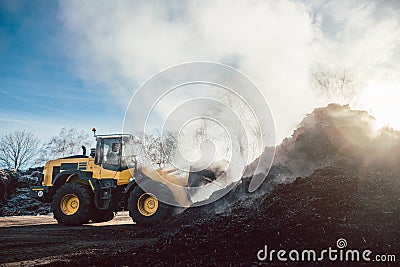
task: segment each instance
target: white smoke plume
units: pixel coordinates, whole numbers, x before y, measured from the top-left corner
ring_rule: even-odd
[[[331,71],[346,70],[365,85],[382,79],[394,81],[397,86],[400,70],[400,16],[398,1],[326,1],[322,0],[308,1],[226,1],[77,1],[60,1],[61,17],[65,27],[62,32],[66,48],[72,59],[74,68],[85,82],[99,84],[99,88],[113,91],[121,105],[126,105],[134,90],[150,76],[166,67],[188,61],[199,60],[222,62],[236,67],[253,79],[263,92],[269,102],[275,118],[277,142],[290,135],[303,116],[317,106],[325,104],[328,100],[317,94],[310,86],[311,72],[317,68]],[[364,87],[360,86],[361,108],[372,109],[362,96]],[[392,95],[382,96],[382,100],[396,96],[397,90]]]

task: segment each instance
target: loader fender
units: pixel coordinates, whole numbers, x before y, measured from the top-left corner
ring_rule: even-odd
[[[82,171],[65,171],[58,173],[56,177],[54,178],[52,183],[54,187],[55,186],[58,187],[68,182],[74,177],[78,177],[80,179],[78,180],[86,181],[90,184],[89,180],[90,181],[93,183],[93,179],[91,178],[92,174],[93,173],[87,172],[83,173]],[[92,187],[93,190],[94,183]]]

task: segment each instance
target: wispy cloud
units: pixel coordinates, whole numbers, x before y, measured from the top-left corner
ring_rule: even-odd
[[[11,123],[25,123],[26,121],[19,119],[2,118],[1,118],[0,116],[0,122]]]

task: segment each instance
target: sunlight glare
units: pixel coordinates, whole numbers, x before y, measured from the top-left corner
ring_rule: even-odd
[[[386,126],[388,126],[396,129],[400,129],[400,84],[392,83],[370,83],[365,87],[364,95],[361,99],[360,105],[363,109],[367,110],[370,114],[376,118],[376,126],[379,128]]]

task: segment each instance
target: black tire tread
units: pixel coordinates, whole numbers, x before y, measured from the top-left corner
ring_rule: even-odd
[[[140,213],[137,207],[137,202],[139,198],[145,191],[137,185],[136,185],[130,193],[128,200],[128,205],[129,215],[135,223],[142,225],[153,225],[158,223],[164,220],[173,215],[175,207],[168,204],[164,203],[159,200],[158,209],[154,215],[150,216],[145,216]],[[151,192],[159,199],[158,195],[162,194],[164,195],[168,194],[170,196],[172,195],[171,191],[167,187],[161,183],[157,182],[149,181],[152,185],[151,187],[155,189]]]
[[[60,187],[56,192],[53,198],[52,205],[53,214],[55,219],[61,224],[71,226],[75,226],[84,224],[89,222],[92,217],[92,214],[94,210],[93,197],[93,193],[88,186],[82,184],[76,183],[67,183]],[[80,202],[78,211],[72,215],[66,215],[62,212],[60,207],[60,203],[63,197],[67,194],[72,194],[76,194]]]

